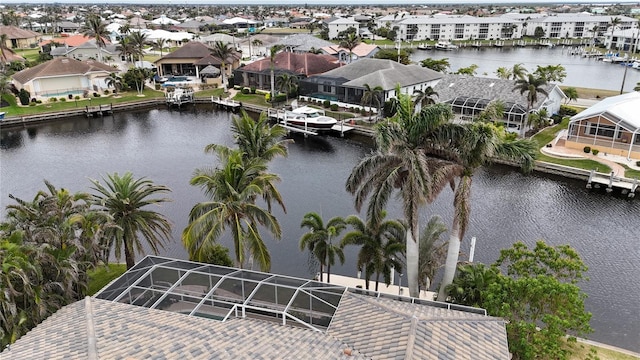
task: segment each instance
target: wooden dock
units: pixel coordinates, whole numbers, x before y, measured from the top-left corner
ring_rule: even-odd
[[[103,104],[105,105],[93,106],[86,106],[84,111],[85,117],[101,116],[113,114],[112,105],[113,104]]]
[[[630,198],[635,197],[635,193],[638,189],[639,185],[638,179],[631,179],[616,177],[612,171],[610,174],[598,173],[591,169],[587,184],[587,188],[599,188],[602,186],[606,186],[606,191],[610,193],[614,188],[621,189],[623,195],[626,195]]]
[[[214,105],[215,106],[220,109],[229,110],[233,112],[237,112],[242,106],[242,103],[229,99],[218,97],[211,96],[211,101]]]

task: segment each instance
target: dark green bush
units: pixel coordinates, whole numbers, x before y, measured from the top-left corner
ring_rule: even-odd
[[[65,102],[68,100],[64,97],[62,97],[58,100],[60,100],[60,102]]]
[[[559,115],[564,116],[572,116],[577,114],[577,110],[574,108],[566,105],[562,105],[560,106]]]
[[[636,166],[640,167],[640,160],[638,161],[636,161]]]
[[[18,95],[21,105],[29,105],[30,101],[30,94],[27,90],[23,89],[21,89]]]
[[[95,92],[94,91],[93,95],[95,98],[99,98],[101,95],[99,93]]]
[[[57,102],[58,99],[54,97],[50,98],[49,97],[49,102]]]
[[[37,104],[42,104],[42,100],[39,100],[39,99],[34,102]]]
[[[591,148],[589,146],[585,146],[583,149],[583,150],[585,153],[589,153],[591,152]]]
[[[599,152],[599,150],[597,149],[592,149],[591,151],[593,155],[597,155]]]
[[[249,88],[245,87],[243,87],[241,91],[242,94],[249,94],[251,90]]]
[[[331,111],[337,111],[339,107],[338,106],[337,104],[331,104],[330,107]]]
[[[253,87],[250,87],[250,93],[252,94],[256,94],[256,90],[255,86],[251,86]]]
[[[331,102],[328,100],[324,100],[323,103],[322,102],[324,108],[329,108],[331,106]]]

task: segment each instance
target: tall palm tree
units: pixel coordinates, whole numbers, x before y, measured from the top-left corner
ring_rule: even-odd
[[[128,172],[121,176],[117,173],[107,175],[107,178],[103,178],[104,184],[97,180],[91,180],[93,185],[92,189],[96,192],[93,202],[97,206],[110,215],[118,228],[107,229],[106,234],[108,241],[108,248],[114,247],[116,257],[119,259],[123,250],[126,263],[128,269],[134,266],[136,252],[142,253],[144,248],[139,236],[143,237],[149,248],[156,254],[171,235],[171,225],[166,216],[147,208],[170,201],[168,198],[159,198],[155,195],[171,192],[170,188],[160,185],[156,185],[150,180],[143,178],[134,179],[132,173]]]
[[[147,34],[139,31],[135,31],[128,36],[132,45],[132,51],[131,55],[139,61],[142,62],[144,55],[144,47],[147,46],[148,38]]]
[[[135,50],[131,39],[130,36],[124,36],[120,41],[116,48],[122,55],[126,62],[130,60],[133,61],[133,54]]]
[[[526,77],[528,71],[527,70],[522,63],[516,63],[518,64],[514,64],[511,70],[511,77],[513,80],[517,80],[522,79]]]
[[[284,45],[276,44],[277,45],[273,45],[270,49],[270,65],[271,87],[270,98],[272,102],[275,98],[275,59],[277,54],[283,49],[284,49]]]
[[[592,40],[592,46],[595,46],[595,42],[597,35],[598,37],[599,29],[599,25],[594,25],[592,29],[591,29],[587,31],[592,32],[593,35]]]
[[[344,48],[349,50],[349,62],[350,64],[353,60],[353,49],[359,45],[361,41],[360,40],[359,36],[354,33],[350,33],[340,42],[340,46]]]
[[[526,78],[521,78],[517,79],[513,91],[519,91],[521,95],[526,94],[527,100],[527,118],[530,111],[538,100],[538,94],[542,94],[545,96],[549,95],[544,87],[548,82],[543,78],[539,78],[532,74],[528,74]],[[522,136],[525,137],[525,123],[523,117],[523,122],[521,126]]]
[[[156,40],[156,41],[152,43],[152,47],[156,50],[160,51],[160,57],[164,56],[163,55],[163,51],[166,47],[167,43],[167,39],[161,38],[157,39]]]
[[[284,92],[286,96],[286,101],[288,104],[288,97],[290,93],[297,91],[298,87],[298,77],[287,73],[283,73],[278,76],[276,83],[279,92]]]
[[[357,245],[361,246],[357,259],[356,266],[358,270],[364,269],[365,275],[365,288],[369,290],[369,281],[372,275],[376,274],[376,280],[375,291],[377,291],[381,273],[387,286],[391,283],[391,270],[392,268],[401,273],[403,268],[401,259],[404,257],[404,247],[403,243],[405,235],[405,228],[403,224],[396,220],[385,220],[378,224],[374,223],[370,220],[365,222],[355,215],[351,215],[346,218],[345,222],[355,228],[343,237],[341,244],[342,247],[349,245]]]
[[[260,233],[261,228],[267,229],[277,240],[281,237],[281,229],[278,221],[270,212],[256,204],[256,198],[264,195],[265,188],[271,188],[271,184],[279,180],[277,176],[266,172],[266,162],[261,158],[246,159],[242,151],[220,146],[214,146],[209,149],[217,154],[220,165],[216,169],[197,169],[190,183],[201,188],[210,200],[196,204],[189,213],[189,225],[183,230],[182,239],[191,259],[198,261],[209,256],[209,251],[228,229],[231,233],[234,245],[236,265],[242,268],[246,262],[256,260],[262,271],[269,271],[271,264],[271,257]]]
[[[434,278],[438,270],[443,266],[445,258],[447,242],[440,239],[448,229],[438,215],[433,215],[421,233],[419,247],[419,284],[422,289],[427,290],[430,288],[431,282]]]
[[[273,126],[269,124],[269,120],[265,112],[260,114],[256,121],[242,109],[241,116],[234,116],[232,122],[231,131],[235,141],[239,148],[247,159],[258,158],[268,162],[278,156],[286,157],[288,154],[287,145],[294,141],[290,139],[282,139],[286,134],[286,129],[279,126]],[[204,151],[211,152],[216,145],[211,144],[206,147]]]
[[[379,85],[372,88],[369,84],[364,84],[364,89],[363,94],[361,100],[361,105],[368,105],[370,109],[375,102],[378,114],[380,113],[380,109],[382,105],[382,101],[381,99],[384,93],[384,89]],[[372,111],[369,111],[369,121],[371,121],[372,115]]]
[[[335,264],[336,255],[340,262],[344,263],[345,257],[341,246],[332,242],[346,227],[344,219],[340,217],[333,217],[325,224],[320,215],[314,212],[304,214],[301,224],[301,228],[307,227],[310,230],[302,236],[299,243],[300,250],[308,249],[317,259],[320,264],[320,276],[319,281],[323,281],[323,274],[325,265],[327,270],[327,283],[330,282],[331,265]]]
[[[110,73],[108,77],[105,80],[105,84],[109,87],[113,87],[114,89],[114,93],[116,96],[121,89],[123,84],[122,82],[122,78],[115,73]]]
[[[429,85],[425,90],[414,90],[414,103],[416,107],[416,111],[419,112],[423,106],[431,105],[436,103],[434,98],[438,98],[438,93]]]
[[[447,122],[452,116],[450,107],[443,105],[435,105],[424,109],[415,115],[411,96],[400,93],[398,111],[392,122],[378,124],[376,140],[378,150],[361,160],[353,169],[346,183],[346,190],[355,195],[355,208],[359,211],[368,197],[367,218],[380,223],[387,202],[396,189],[402,201],[404,216],[408,226],[406,234],[406,251],[408,283],[411,296],[418,297],[419,233],[419,208],[434,200],[437,195],[460,172],[460,167],[454,164],[429,158],[425,152],[425,135]]]
[[[131,33],[131,28],[130,24],[126,23],[126,24],[121,25],[118,30],[120,33],[121,34],[125,37]]]
[[[454,214],[453,223],[451,228],[444,273],[438,296],[438,300],[442,301],[446,300],[446,286],[452,282],[455,273],[461,241],[466,231],[470,216],[470,202],[472,179],[474,172],[480,167],[491,162],[496,158],[503,159],[520,164],[523,170],[527,172],[532,170],[537,152],[537,147],[535,141],[529,140],[506,140],[493,124],[481,122],[465,124],[452,132],[443,132],[439,134],[440,139],[435,139],[434,144],[441,146],[446,146],[454,149],[455,157],[446,157],[464,168],[454,194]]]
[[[225,81],[225,73],[227,72],[226,65],[229,58],[233,53],[233,48],[229,44],[219,40],[214,43],[212,50],[212,55],[220,59],[221,63],[221,71],[222,79],[221,77],[224,92],[227,92],[227,85]]]
[[[8,55],[9,51],[10,51],[7,45],[6,46],[8,39],[9,41],[8,34],[0,34],[0,71],[1,69],[3,74],[4,73],[4,69],[7,63]]]
[[[608,48],[610,51],[613,45],[613,36],[615,28],[621,24],[622,20],[618,17],[614,17],[610,19],[611,35],[611,40]]]
[[[566,97],[565,105],[572,101],[576,101],[578,98],[578,93],[576,88],[574,87],[569,87],[563,90],[563,91]]]
[[[80,30],[84,36],[94,39],[99,55],[99,61],[103,62],[102,61],[102,48],[104,48],[106,44],[105,40],[109,35],[105,24],[103,24],[101,18],[96,15],[90,15],[86,20],[84,25],[82,26]]]

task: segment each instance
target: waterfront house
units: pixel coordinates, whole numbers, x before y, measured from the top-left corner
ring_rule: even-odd
[[[582,150],[586,145],[603,153],[617,155],[640,160],[640,92],[631,92],[621,95],[607,98],[590,107],[571,118],[565,143],[566,147]]]
[[[41,34],[36,32],[24,29],[14,26],[8,26],[0,25],[0,35],[7,35],[5,47],[17,49],[18,48],[28,48],[34,46],[39,42],[41,38]]]
[[[438,95],[438,102],[451,104],[453,110],[458,120],[471,121],[477,117],[491,101],[498,100],[503,102],[505,106],[504,117],[503,121],[510,130],[517,131],[525,123],[528,105],[527,95],[513,90],[515,85],[514,80],[510,80],[451,74],[447,74],[434,88]],[[533,112],[545,108],[549,115],[557,114],[563,101],[566,97],[557,84],[549,83],[544,88],[549,95],[538,94],[538,99],[529,110]]]
[[[350,64],[300,81],[300,95],[308,96],[314,98],[335,101],[342,103],[360,105],[366,84],[373,88],[380,86],[383,90],[383,102],[396,97],[396,85],[400,86],[401,92],[411,94],[417,90],[424,90],[429,86],[433,87],[442,77],[441,73],[414,64],[406,65],[390,60],[364,58]]]
[[[221,69],[223,60],[212,55],[212,48],[200,42],[194,41],[190,41],[178,49],[153,62],[158,69],[158,75],[161,76],[179,75],[200,77],[200,71],[208,66],[213,66],[225,72],[225,80],[240,64],[240,53],[235,52],[224,61],[225,65],[225,69]]]
[[[87,38],[81,35],[73,37],[85,41],[75,46],[70,45],[66,42],[61,46],[52,46],[50,53],[54,58],[59,57],[67,57],[79,60],[92,59],[107,61],[106,59],[114,60],[119,59],[121,53],[114,44],[108,43],[101,47],[96,45],[96,40]]]
[[[342,47],[338,45],[326,46],[321,49],[323,53],[334,56],[342,62],[345,63],[349,63],[357,60],[361,58],[373,58],[380,49],[377,45],[373,44],[360,43],[351,50]]]
[[[18,90],[23,89],[29,91],[32,97],[53,97],[73,95],[81,95],[92,92],[100,92],[109,88],[105,81],[109,74],[119,70],[112,67],[94,60],[81,61],[70,58],[60,57],[45,62],[31,68],[28,68],[17,73],[12,76],[13,83]]]
[[[331,42],[321,39],[309,34],[296,34],[287,36],[276,43],[282,45],[286,48],[287,51],[295,52],[300,53],[304,53],[308,52],[312,50],[318,50],[324,47],[329,46],[334,46],[335,44]]]
[[[46,359],[200,359],[407,359],[505,360],[510,358],[504,319],[487,316],[482,309],[386,294],[299,278],[159,257],[147,256],[126,273],[96,294],[60,309],[1,353],[3,360]]]
[[[309,53],[294,53],[285,51],[277,54],[274,58],[274,73],[276,78],[282,74],[287,74],[295,76],[300,80],[314,75],[323,73],[339,67],[340,63],[335,57],[328,55],[320,55]],[[270,89],[271,83],[271,59],[268,57],[251,63],[235,70],[234,77],[235,84],[247,87],[253,87],[266,90]]]

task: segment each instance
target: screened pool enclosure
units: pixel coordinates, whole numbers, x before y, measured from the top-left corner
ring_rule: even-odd
[[[191,316],[197,316],[220,320],[225,320],[230,317],[248,317],[281,322],[284,325],[301,326],[324,332],[328,327],[346,288],[316,281],[252,271],[151,256],[147,256],[132,268],[96,295],[97,298],[155,309],[177,312]]]
[[[458,96],[446,102],[451,105],[453,112],[459,116],[461,120],[470,121],[475,120],[480,114],[489,104],[491,100],[476,97]],[[503,121],[508,128],[517,128],[522,125],[527,111],[523,106],[514,102],[506,101],[503,102],[504,106]]]

